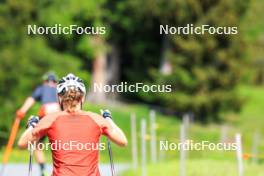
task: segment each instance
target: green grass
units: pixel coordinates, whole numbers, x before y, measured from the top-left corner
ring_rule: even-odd
[[[238,113],[225,114],[225,124],[229,125],[228,137],[231,142],[234,141],[234,135],[239,132],[242,134],[243,149],[243,153],[251,153],[253,134],[257,131],[261,134],[263,134],[264,114],[264,88],[260,87],[254,87],[242,86],[237,90],[239,94],[244,100],[244,105],[242,110]],[[190,151],[188,154],[188,158],[186,164],[186,176],[233,176],[237,175],[236,154],[234,151]],[[166,153],[166,160],[156,165],[151,165],[148,158],[148,175],[156,175],[163,176],[178,175],[179,171],[179,165],[178,161],[179,157],[179,152],[175,151],[170,151]],[[221,125],[219,124],[208,124],[206,125],[192,124],[188,130],[188,138],[197,142],[198,141],[207,140],[211,142],[219,142]],[[264,153],[264,140],[261,140],[259,144],[260,158],[261,164],[251,164],[250,160],[244,160],[245,168],[245,176],[262,176],[264,173],[263,169]],[[162,133],[166,133],[166,138],[173,142],[179,142],[179,123],[174,125],[174,129],[168,133],[166,128],[163,128]],[[141,169],[131,170],[123,174],[124,176],[141,175]],[[170,129],[173,125],[169,125]]]
[[[263,122],[264,124],[264,87],[250,87],[244,86],[246,87],[242,87],[239,89],[239,93],[244,97],[246,103],[242,110],[238,115],[239,115],[238,122],[237,126],[241,128],[242,130],[247,131],[252,131],[252,129],[254,129],[264,133]]]
[[[244,101],[244,105],[241,111],[237,114],[228,114],[226,117],[226,121],[233,127],[232,130],[232,135],[236,132],[241,132],[243,136],[243,143],[245,150],[245,152],[250,152],[252,144],[254,133],[259,132],[257,133],[264,134],[264,130],[263,126],[264,122],[264,87],[255,87],[243,86],[238,89],[238,91],[241,97],[243,97]],[[259,146],[260,144],[259,149],[260,151],[264,151],[264,140],[261,140]],[[262,134],[262,138],[264,137]]]

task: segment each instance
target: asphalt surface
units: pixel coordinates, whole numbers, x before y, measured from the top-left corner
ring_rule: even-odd
[[[28,176],[28,164],[9,164],[5,166],[4,172],[2,176]],[[100,170],[101,176],[111,176],[111,174],[110,165],[106,164],[100,164]],[[118,175],[129,168],[129,164],[117,164],[116,163],[115,168],[117,175]],[[36,164],[34,164],[33,167],[32,172],[32,176],[40,176],[39,166]],[[48,173],[51,173],[52,171],[52,167],[51,165],[47,165],[46,169]],[[2,165],[0,165],[1,170],[2,169]]]

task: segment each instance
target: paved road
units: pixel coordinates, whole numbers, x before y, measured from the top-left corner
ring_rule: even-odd
[[[28,172],[28,165],[26,164],[10,164],[6,165],[4,173],[2,176],[27,176]],[[110,167],[108,164],[101,164],[100,167],[100,172],[102,176],[111,176]],[[129,165],[127,164],[117,164],[119,165],[115,165],[116,172],[119,176],[121,172],[128,169],[129,167]],[[33,171],[32,176],[40,176],[39,169],[38,165],[34,164],[33,167]],[[47,166],[47,171],[51,173],[52,169],[52,166],[50,165]],[[0,165],[0,168],[2,168],[2,165]]]

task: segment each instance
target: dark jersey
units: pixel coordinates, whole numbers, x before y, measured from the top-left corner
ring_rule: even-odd
[[[32,95],[32,99],[33,98],[37,101],[39,101],[42,105],[44,104],[51,103],[55,103],[57,102],[57,98],[56,87],[54,87],[47,85],[43,84],[45,85],[38,86],[34,91]]]

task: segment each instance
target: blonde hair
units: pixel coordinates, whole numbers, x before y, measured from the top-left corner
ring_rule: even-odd
[[[64,110],[66,110],[70,112],[75,112],[73,111],[79,110],[77,108],[80,103],[82,103],[82,99],[84,95],[79,91],[74,89],[70,89],[70,90],[66,92],[62,95],[60,96],[61,100],[61,104]]]

